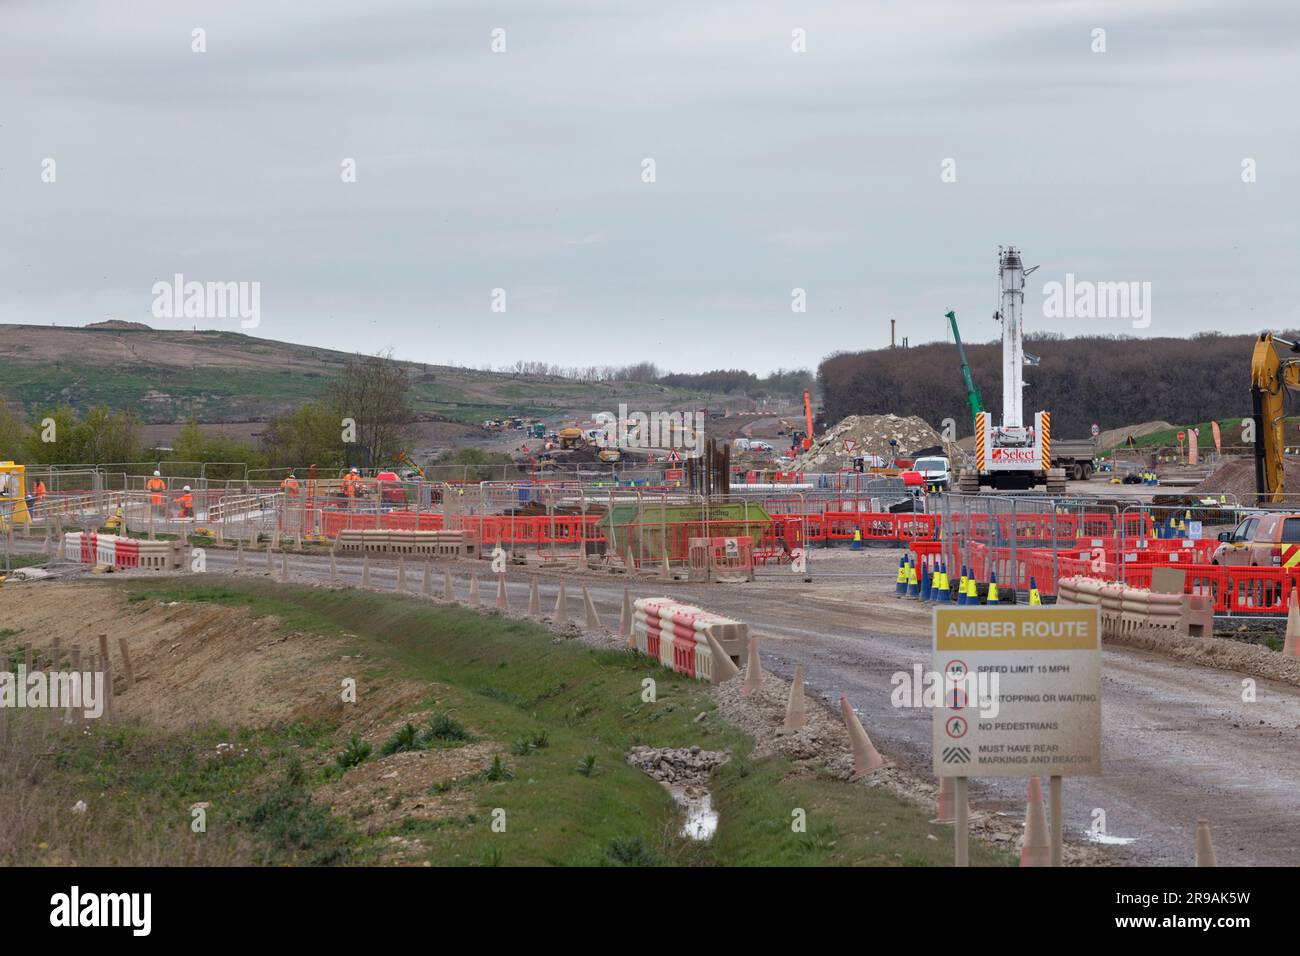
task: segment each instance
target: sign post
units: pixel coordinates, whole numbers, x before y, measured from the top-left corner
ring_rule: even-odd
[[[1050,863],[1060,866],[1063,837],[1063,776],[1098,775],[1101,771],[1100,607],[1094,606],[1007,606],[935,608],[933,619],[933,670],[943,677],[942,705],[934,709],[933,758],[936,777],[956,777],[955,863],[968,866],[968,776],[1034,777],[1048,775],[1051,818]]]

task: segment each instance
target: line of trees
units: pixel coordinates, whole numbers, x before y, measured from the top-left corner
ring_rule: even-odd
[[[1103,429],[1154,420],[1185,423],[1250,415],[1250,365],[1255,336],[1206,333],[1190,338],[1138,338],[1113,336],[1062,337],[1058,335],[1028,337],[1026,350],[1040,357],[1041,365],[1025,368],[1025,412],[1050,410],[1055,438],[1086,438],[1094,421]],[[958,422],[959,435],[970,435],[972,428],[955,345],[932,343],[918,346],[832,355],[821,363],[817,377],[830,422],[851,414],[914,414],[935,425],[950,417]],[[1001,418],[1001,341],[965,346],[973,378],[996,422]]]
[[[810,369],[779,369],[765,376],[738,369],[719,369],[698,373],[675,373],[660,369],[651,361],[622,366],[597,366],[571,367],[539,362],[519,361],[496,371],[512,374],[542,377],[556,377],[587,384],[628,382],[659,385],[727,395],[741,394],[754,398],[786,396],[801,397],[803,390],[813,386],[814,376]]]
[[[356,356],[327,388],[321,400],[290,408],[271,418],[257,443],[205,430],[196,420],[182,426],[165,455],[142,439],[142,422],[133,411],[96,406],[79,413],[68,405],[25,413],[0,399],[0,458],[32,465],[97,464],[159,460],[194,462],[245,462],[250,469],[294,467],[313,464],[326,471],[352,464],[374,466],[396,464],[407,452],[415,416],[409,400],[410,385],[408,373],[388,355]]]

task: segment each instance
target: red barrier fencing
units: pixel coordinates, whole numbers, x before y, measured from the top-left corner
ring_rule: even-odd
[[[1131,586],[1150,588],[1155,568],[1179,568],[1185,572],[1184,593],[1210,596],[1215,614],[1276,615],[1286,614],[1291,592],[1300,587],[1300,568],[1262,567],[1222,567],[1207,563],[1216,541],[1151,540],[1146,547],[1123,551],[1122,579]],[[999,583],[1027,591],[1032,577],[1042,595],[1055,595],[1060,577],[1087,576],[1118,580],[1121,572],[1114,550],[1086,547],[1059,551],[1054,558],[1051,548],[1018,548],[1013,576],[1009,548],[993,548],[974,542],[967,547],[966,563],[982,581],[995,571]]]

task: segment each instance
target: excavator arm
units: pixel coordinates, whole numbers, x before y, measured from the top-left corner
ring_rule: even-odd
[[[1279,358],[1276,344],[1284,345],[1293,353],[1300,353],[1300,343],[1285,340],[1262,332],[1256,341],[1251,362],[1251,389],[1255,435],[1255,460],[1256,490],[1260,504],[1281,502],[1285,491],[1284,454],[1285,389],[1300,390],[1300,358]]]

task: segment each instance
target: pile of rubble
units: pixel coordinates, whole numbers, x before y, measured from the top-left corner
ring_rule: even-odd
[[[698,746],[681,749],[635,746],[628,751],[627,762],[661,783],[670,784],[703,785],[707,783],[712,770],[727,761],[729,755],[724,752],[704,751]]]
[[[888,415],[851,415],[838,422],[817,438],[811,448],[797,457],[791,468],[796,471],[831,472],[843,468],[851,468],[854,457],[874,455],[888,462],[894,454],[907,458],[924,449],[943,447],[950,457],[962,457],[955,443],[946,443],[940,434],[923,420],[915,416]],[[845,448],[845,441],[852,442],[852,449]],[[889,444],[890,439],[897,441],[895,447]]]
[[[1187,493],[1193,495],[1236,495],[1242,505],[1254,505],[1256,498],[1254,458],[1242,457],[1228,460]],[[1300,462],[1287,457],[1284,464],[1284,486],[1290,494],[1300,491]]]

